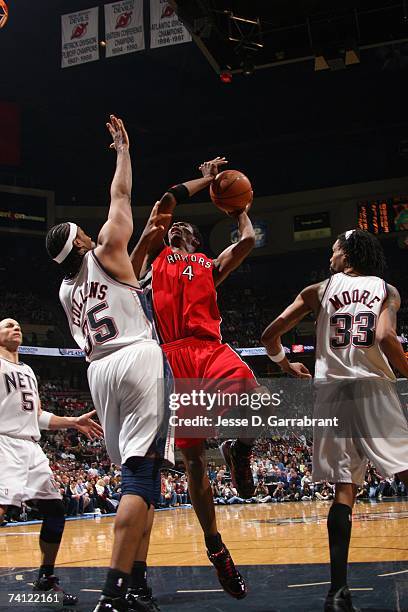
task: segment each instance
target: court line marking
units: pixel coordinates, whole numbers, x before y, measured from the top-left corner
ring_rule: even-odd
[[[6,533],[0,533],[0,537],[14,536],[23,535],[32,535],[37,536],[41,533],[39,532],[13,532],[9,533],[5,532]]]
[[[175,592],[180,593],[200,593],[219,592],[224,592],[224,590],[222,589],[199,589],[197,590],[178,590]]]
[[[81,592],[102,592],[102,589],[80,589]]]
[[[372,591],[375,589],[372,587],[368,587],[370,588],[349,588],[350,591]]]
[[[296,588],[303,587],[314,586],[330,584],[332,583],[330,581],[326,581],[324,582],[309,583],[303,584],[294,584],[288,585],[288,588]]]
[[[407,570],[403,570],[390,573],[380,574],[379,573],[378,577],[383,577],[396,575],[401,574],[408,573],[408,568]]]

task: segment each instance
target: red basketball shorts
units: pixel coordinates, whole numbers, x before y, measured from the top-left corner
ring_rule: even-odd
[[[218,341],[203,340],[192,337],[188,337],[162,346],[173,372],[175,380],[175,389],[177,393],[177,379],[191,379],[222,380],[222,392],[229,393],[244,391],[248,392],[260,386],[250,368],[228,344],[224,344]],[[180,438],[176,437],[176,447],[181,448],[189,448],[202,442],[202,438]],[[241,380],[239,385],[237,379]],[[244,386],[241,381],[245,381]]]

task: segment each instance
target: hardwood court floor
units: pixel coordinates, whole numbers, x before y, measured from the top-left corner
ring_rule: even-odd
[[[301,502],[296,503],[220,506],[216,508],[219,529],[237,564],[258,564],[325,563],[329,562],[326,529],[326,517],[330,502]],[[408,561],[408,545],[406,537],[408,525],[408,501],[391,501],[378,503],[358,503],[354,509],[350,562]],[[156,512],[148,562],[149,566],[179,566],[208,565],[200,527],[192,509],[180,507],[175,510]],[[100,567],[109,565],[114,519],[110,517],[93,520],[68,521],[58,559],[58,565],[69,567]],[[40,559],[37,542],[39,525],[11,527],[0,529],[0,567],[27,567],[37,565]]]
[[[329,576],[326,517],[330,504],[324,501],[279,504],[222,506],[216,508],[219,529],[237,564],[248,582],[250,591],[248,597],[241,601],[232,600],[220,588],[214,570],[207,560],[202,535],[193,511],[187,508],[157,512],[148,561],[150,580],[163,612],[285,612],[317,612],[322,610],[329,583]],[[358,503],[355,509],[350,554],[349,582],[356,603],[365,612],[408,612],[408,501],[395,500],[378,503]],[[64,587],[80,596],[80,604],[75,608],[76,612],[89,612],[93,609],[103,583],[110,557],[112,539],[113,517],[97,519],[68,521],[56,569]],[[0,610],[8,609],[6,598],[8,592],[29,592],[39,563],[38,543],[39,525],[11,527],[0,528]],[[16,612],[28,611],[27,606],[11,608]],[[36,604],[35,611],[42,612],[46,609]]]

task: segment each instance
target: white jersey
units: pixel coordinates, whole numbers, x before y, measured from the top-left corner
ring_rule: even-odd
[[[128,345],[153,339],[153,325],[142,305],[145,299],[142,289],[117,281],[106,272],[93,251],[89,251],[84,257],[81,267],[76,277],[72,279],[64,279],[60,288],[59,296],[67,316],[72,336],[81,349],[85,352],[86,359],[91,362],[106,356]]]
[[[38,422],[38,411],[40,403],[37,380],[33,371],[28,365],[20,362],[17,364],[0,357],[0,435],[6,435],[15,438],[38,441],[41,437]]]
[[[387,295],[386,285],[383,279],[373,276],[353,276],[342,273],[333,275],[328,281],[321,303],[321,307],[317,320],[317,341],[315,378],[327,380],[369,378],[395,380],[395,377],[387,359],[376,340],[376,327],[383,303]]]

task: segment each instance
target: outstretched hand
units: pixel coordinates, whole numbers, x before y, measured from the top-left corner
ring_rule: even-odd
[[[203,173],[203,177],[211,177],[215,178],[219,171],[219,167],[224,165],[228,163],[228,160],[225,159],[225,157],[220,157],[218,156],[212,160],[204,162],[199,166],[199,170]]]
[[[297,362],[291,363],[293,362],[288,362],[288,366],[283,368],[285,372],[295,377],[300,378],[305,378],[310,379],[312,377],[308,369],[304,364]]]
[[[248,204],[247,204],[244,209],[238,209],[235,211],[227,212],[226,214],[234,218],[239,218],[240,215],[244,213],[247,215],[251,207],[252,202]]]
[[[115,149],[116,151],[125,150],[129,150],[129,138],[125,128],[122,120],[118,118],[114,115],[110,115],[110,123],[105,123],[112,137],[113,141],[110,145],[110,149]]]
[[[163,237],[172,218],[172,214],[168,213],[160,213],[158,212],[160,201],[157,201],[154,206],[151,214],[141,237],[149,242],[159,236]]]
[[[96,413],[96,409],[80,416],[76,418],[74,425],[75,429],[84,434],[91,440],[97,438],[101,438],[103,435],[103,428],[90,417],[94,416]]]

